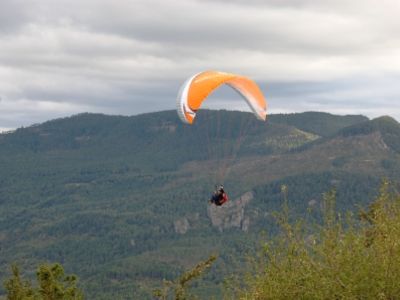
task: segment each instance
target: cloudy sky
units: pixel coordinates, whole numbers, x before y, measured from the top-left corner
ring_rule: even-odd
[[[96,112],[111,114],[131,115],[174,108],[177,91],[187,77],[202,70],[212,69],[243,74],[256,80],[267,97],[271,113],[283,112],[322,111],[340,114],[362,114],[372,117],[388,114],[400,120],[400,0],[390,0],[212,0],[1,0],[0,21],[0,130],[10,129],[82,112]],[[212,95],[213,106],[237,109],[244,108],[237,95],[226,87]]]

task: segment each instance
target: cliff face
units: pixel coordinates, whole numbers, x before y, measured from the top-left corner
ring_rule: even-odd
[[[254,196],[252,192],[247,192],[237,199],[230,201],[225,204],[221,206],[209,205],[207,212],[213,226],[218,228],[221,232],[227,229],[235,227],[247,232],[249,228],[250,223],[250,219],[247,217],[245,217],[245,208],[250,202]]]
[[[207,214],[211,221],[213,227],[217,227],[220,232],[222,232],[227,229],[232,228],[236,228],[240,229],[245,232],[249,231],[250,222],[250,218],[245,215],[245,209],[246,207],[254,197],[253,192],[247,192],[241,196],[237,199],[228,201],[227,203],[221,206],[212,205],[210,204],[207,209]],[[193,227],[194,223],[199,219],[199,214],[198,213],[191,215],[187,215],[181,218],[174,221],[174,229],[176,233],[180,234],[184,234]]]

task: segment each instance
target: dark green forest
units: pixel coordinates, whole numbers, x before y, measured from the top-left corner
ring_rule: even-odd
[[[363,116],[339,116],[316,112],[268,116],[267,122],[259,122],[250,113],[206,110],[199,113],[194,126],[182,125],[174,110],[128,117],[86,113],[31,126],[0,135],[0,282],[11,276],[10,265],[16,264],[28,272],[27,277],[34,278],[37,265],[61,263],[67,274],[78,274],[79,284],[87,299],[151,299],[153,289],[160,286],[163,279],[173,280],[196,263],[214,254],[219,256],[207,274],[192,286],[199,298],[220,297],[224,286],[224,278],[241,270],[245,264],[245,258],[256,250],[261,240],[278,232],[272,213],[283,206],[282,186],[287,187],[287,202],[293,219],[300,218],[322,221],[321,208],[325,191],[336,190],[337,212],[356,211],[369,205],[377,196],[382,179],[387,178],[396,183],[400,176],[400,124],[388,116],[370,120]],[[223,183],[231,199],[227,206],[218,209],[208,206],[207,202],[215,184]]]

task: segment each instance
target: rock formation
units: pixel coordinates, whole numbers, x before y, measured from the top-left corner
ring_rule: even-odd
[[[225,229],[233,228],[234,227],[239,228],[244,231],[248,231],[250,224],[250,219],[247,217],[245,217],[245,208],[250,202],[254,196],[252,192],[247,192],[237,199],[229,202],[221,206],[209,205],[208,210],[208,215],[211,220],[212,225],[218,228],[221,232]]]

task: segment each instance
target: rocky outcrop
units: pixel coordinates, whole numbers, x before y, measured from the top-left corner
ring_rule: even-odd
[[[180,234],[184,234],[189,230],[190,226],[189,222],[187,218],[181,218],[183,219],[179,219],[175,221],[174,222],[174,228],[176,233]]]
[[[194,213],[196,214],[190,214],[182,218],[178,219],[174,221],[174,229],[176,233],[181,234],[185,234],[191,227],[191,223],[193,226],[193,223],[199,220],[199,213]]]
[[[212,225],[222,232],[224,229],[233,228],[239,228],[244,231],[248,231],[250,224],[250,219],[247,217],[245,217],[245,208],[250,202],[254,196],[252,192],[247,192],[237,199],[229,202],[221,206],[209,205],[208,210],[208,215],[211,220]]]
[[[318,201],[314,199],[312,199],[308,201],[308,207],[315,207],[318,203]]]

